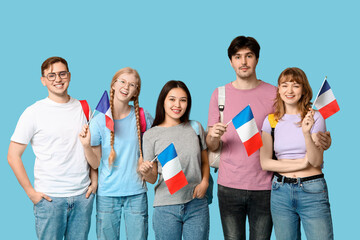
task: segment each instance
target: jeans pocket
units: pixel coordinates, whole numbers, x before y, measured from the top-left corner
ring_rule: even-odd
[[[301,185],[302,190],[307,193],[311,193],[315,194],[320,193],[326,193],[327,191],[326,183],[324,179],[316,179],[318,180],[314,180],[305,182],[304,181]]]
[[[147,206],[148,206],[147,195],[146,193],[141,193],[143,194],[133,195],[135,196],[130,196],[127,198],[131,198],[129,202],[130,210],[132,214],[139,214],[144,215],[142,214],[147,214],[148,211]]]
[[[280,187],[280,183],[279,183],[275,180],[273,180],[272,185],[272,191],[276,190]]]
[[[96,206],[97,212],[102,213],[113,213],[114,211],[114,204],[113,199],[112,197],[102,196],[97,195],[97,196]]]
[[[43,197],[40,201],[33,205],[36,207],[40,206],[45,200]]]

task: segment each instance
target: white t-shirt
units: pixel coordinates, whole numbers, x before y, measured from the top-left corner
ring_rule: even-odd
[[[86,118],[79,101],[70,97],[69,103],[56,103],[48,98],[38,101],[26,109],[20,117],[13,135],[12,134],[11,141],[27,145],[30,141],[36,158],[34,169],[34,187],[36,191],[42,192],[50,196],[59,197],[66,197],[79,195],[85,192],[90,183],[89,172],[89,166],[86,160],[83,148],[78,136],[83,126],[86,122]]]

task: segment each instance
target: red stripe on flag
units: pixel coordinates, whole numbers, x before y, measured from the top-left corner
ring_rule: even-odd
[[[260,133],[259,132],[257,133],[247,141],[243,143],[247,152],[248,156],[252,155],[255,152],[262,147],[263,144],[262,141]]]
[[[185,175],[182,170],[180,172],[171,178],[166,181],[165,182],[169,190],[170,194],[172,194],[176,192],[188,184],[188,183],[186,179]]]
[[[323,108],[319,109],[319,111],[323,117],[325,119],[326,119],[340,110],[339,106],[336,100],[336,99],[334,100],[325,106]]]
[[[113,121],[109,116],[105,115],[105,117],[106,127],[110,130],[114,132],[114,123]]]

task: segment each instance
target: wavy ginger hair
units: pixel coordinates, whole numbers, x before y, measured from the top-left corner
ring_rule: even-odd
[[[137,86],[137,93],[129,100],[134,102],[135,113],[136,119],[137,132],[139,145],[140,155],[140,159],[142,159],[143,155],[141,147],[141,134],[140,127],[139,106],[139,102],[138,97],[140,93],[141,87],[141,80],[139,75],[137,71],[136,70],[129,67],[125,67],[116,72],[112,79],[110,86],[110,106],[113,117],[114,115],[114,98],[115,90],[113,89],[112,88],[115,83],[122,74],[133,74],[138,81]],[[111,131],[110,141],[111,149],[111,150],[108,161],[110,166],[114,163],[116,155],[116,153],[114,149],[114,141],[115,133]]]
[[[278,79],[278,89],[282,83],[287,82],[296,82],[302,86],[302,96],[297,103],[297,107],[300,113],[301,121],[303,120],[310,107],[312,106],[311,100],[313,95],[309,82],[305,73],[301,69],[294,67],[290,68],[286,68],[280,75]],[[283,101],[280,96],[279,92],[278,90],[274,105],[275,111],[274,116],[275,120],[279,121],[283,117],[285,113],[285,105]]]

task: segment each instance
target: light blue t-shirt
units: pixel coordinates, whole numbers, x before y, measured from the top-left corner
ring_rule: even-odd
[[[101,144],[102,156],[98,174],[98,190],[97,194],[101,196],[115,196],[113,197],[136,195],[147,191],[147,189],[143,187],[142,181],[136,170],[139,157],[139,146],[137,133],[135,112],[133,106],[131,106],[131,110],[128,116],[120,120],[114,120],[115,137],[114,142],[114,147],[116,154],[116,158],[111,168],[109,165],[108,158],[111,150],[110,141],[110,131],[105,124],[105,114],[97,114],[92,120],[90,124],[91,140],[91,146],[97,146]],[[146,111],[144,110],[147,130],[151,127],[153,120],[152,116]]]

